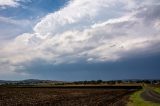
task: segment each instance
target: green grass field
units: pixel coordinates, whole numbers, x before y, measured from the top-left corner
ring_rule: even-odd
[[[160,93],[160,88],[154,88],[155,91],[159,93]]]

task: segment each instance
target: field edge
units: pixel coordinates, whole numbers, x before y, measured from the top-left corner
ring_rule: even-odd
[[[143,90],[140,90],[132,94],[129,98],[129,103],[128,101],[127,106],[160,106],[160,104],[155,103],[148,101],[143,100],[143,98],[141,98],[141,93],[144,92],[145,89],[141,89]]]

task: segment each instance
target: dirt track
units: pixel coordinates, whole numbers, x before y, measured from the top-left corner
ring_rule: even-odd
[[[160,94],[156,92],[151,89],[146,89],[141,95],[141,96],[144,100],[151,101],[156,103],[160,103]]]

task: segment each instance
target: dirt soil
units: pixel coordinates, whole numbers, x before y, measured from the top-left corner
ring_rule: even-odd
[[[128,95],[134,91],[129,90],[117,89],[118,90],[100,89],[67,89],[47,88],[0,88],[0,106],[113,106],[111,105],[118,106],[123,106],[125,105],[128,98]]]

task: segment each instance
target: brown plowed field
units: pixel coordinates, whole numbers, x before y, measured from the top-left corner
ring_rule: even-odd
[[[134,92],[134,90],[120,89],[113,89],[115,90],[109,89],[93,89],[89,88],[85,89],[69,89],[61,88],[63,89],[57,88],[0,88],[0,106],[107,106],[111,105],[118,106],[124,106],[127,100],[125,100],[127,96],[128,95],[133,92]]]

